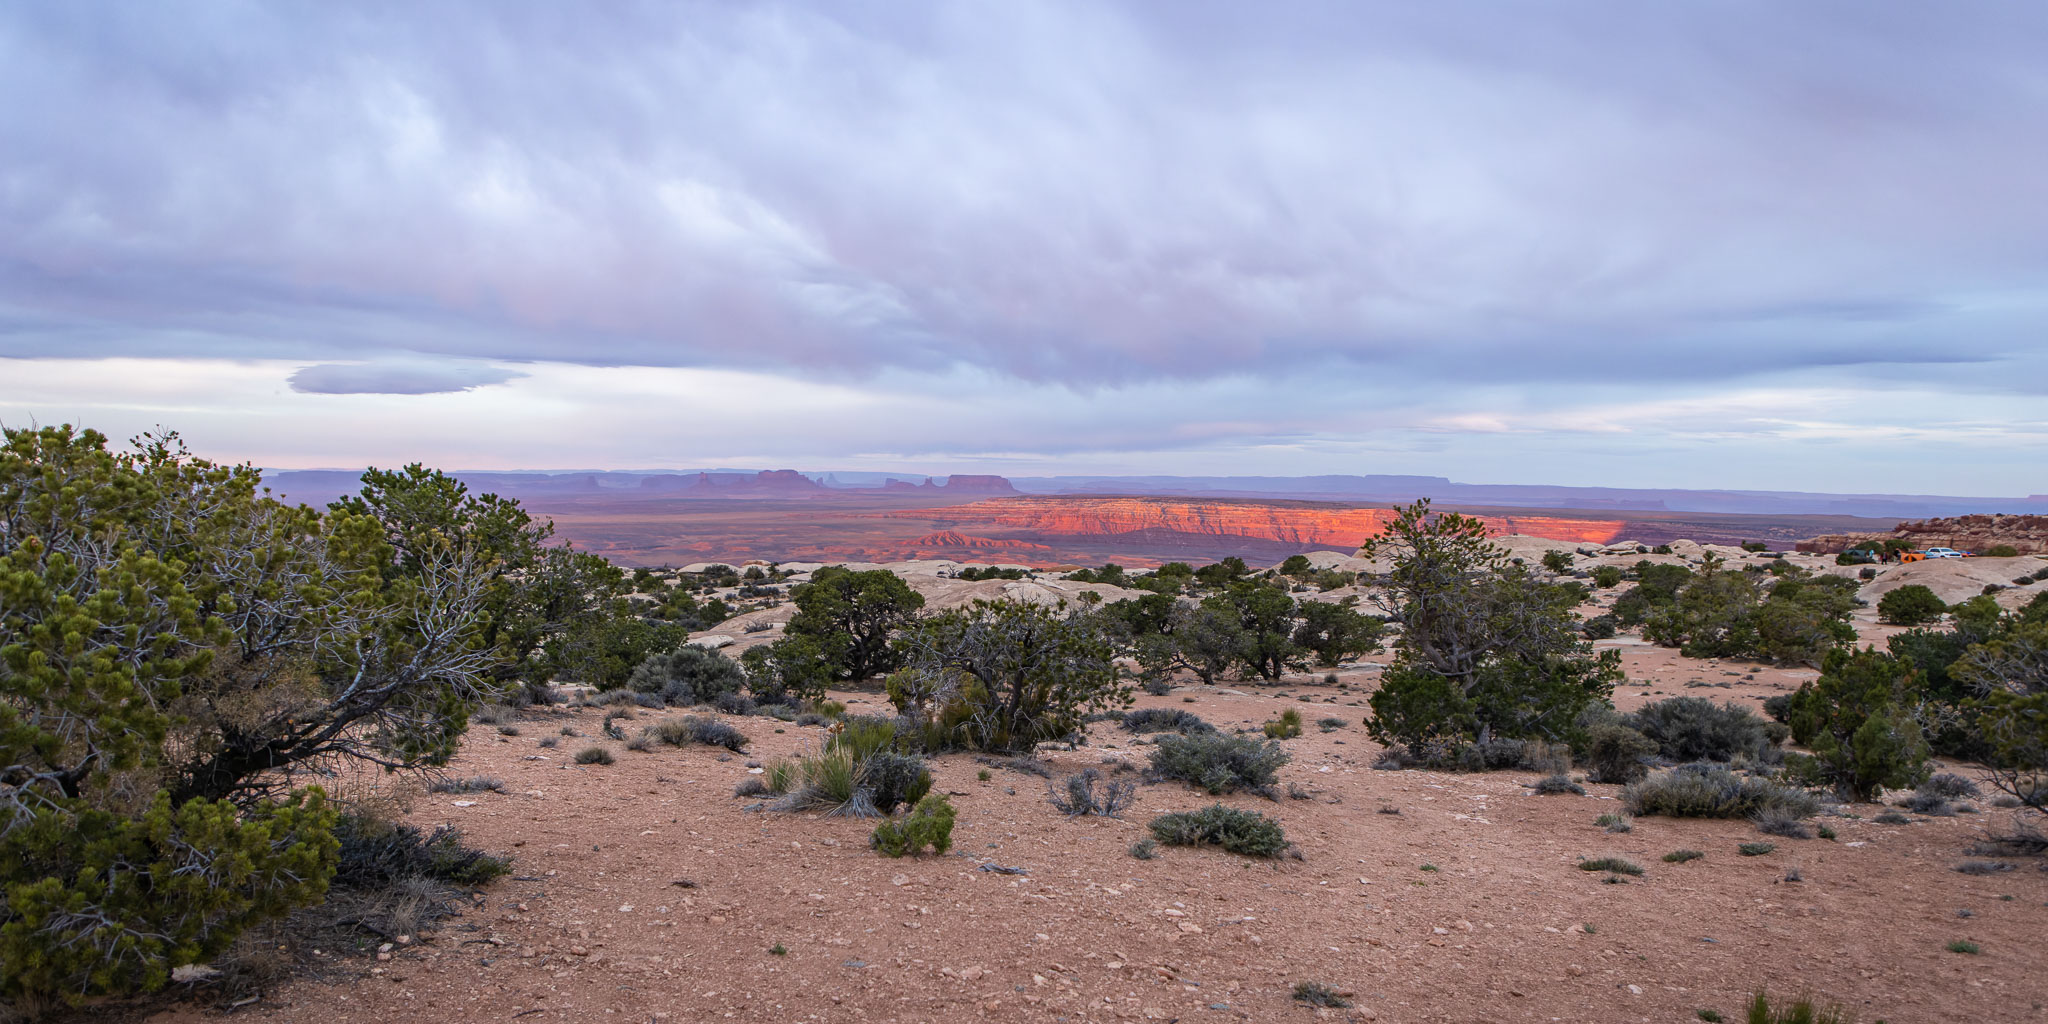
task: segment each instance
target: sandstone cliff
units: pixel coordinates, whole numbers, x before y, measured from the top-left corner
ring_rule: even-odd
[[[1149,498],[1018,497],[985,501],[944,509],[889,512],[884,516],[943,520],[954,526],[969,526],[980,532],[1014,533],[1040,537],[1102,537],[1148,533],[1261,540],[1302,547],[1354,549],[1365,539],[1378,534],[1396,514],[1390,510],[1214,500],[1164,500]],[[1572,542],[1607,543],[1622,533],[1623,521],[1505,515],[1482,517],[1493,534],[1525,534]]]

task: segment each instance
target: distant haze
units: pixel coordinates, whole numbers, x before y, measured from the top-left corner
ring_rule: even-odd
[[[292,469],[425,463],[482,470],[720,466],[1035,478],[1413,476],[1571,487],[2017,496],[2048,490],[2048,6],[2022,3],[1281,3],[1115,3],[77,4],[0,3],[0,424],[79,422],[122,437],[164,424],[206,455]]]

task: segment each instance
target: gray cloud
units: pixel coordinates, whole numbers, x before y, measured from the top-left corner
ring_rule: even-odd
[[[401,391],[449,383],[424,370],[334,369],[416,353],[473,367],[496,361],[743,368],[832,380],[969,373],[1096,392],[1248,380],[1248,421],[1297,420],[1278,382],[1305,379],[1425,417],[1474,384],[1522,386],[1524,406],[1563,406],[1585,380],[1665,392],[1811,372],[1876,388],[1917,381],[1956,393],[2048,390],[2048,358],[2032,340],[2048,320],[2048,69],[2048,8],[2016,4],[1731,3],[1689,6],[1569,1],[1536,9],[1514,4],[772,4],[210,6],[13,4],[0,9],[0,95],[31,98],[0,110],[0,356],[215,356],[315,361],[294,387]],[[1199,437],[1208,410],[1189,408],[1161,430]]]
[[[366,363],[316,364],[299,369],[288,378],[292,391],[308,394],[340,395],[361,394],[423,395],[467,391],[479,387],[504,383],[522,377],[523,373],[495,366],[414,361],[386,360]]]

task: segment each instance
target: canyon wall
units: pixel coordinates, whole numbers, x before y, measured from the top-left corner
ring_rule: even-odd
[[[1348,551],[1383,530],[1396,514],[1384,508],[1352,508],[1310,504],[1215,500],[1165,500],[1150,498],[1021,497],[990,500],[941,509],[892,511],[878,514],[889,518],[917,518],[985,534],[1063,538],[1174,534],[1195,538],[1232,538],[1276,543],[1304,549],[1323,548]],[[1521,534],[1582,543],[1607,543],[1620,537],[1625,521],[1513,515],[1480,516],[1494,535]]]

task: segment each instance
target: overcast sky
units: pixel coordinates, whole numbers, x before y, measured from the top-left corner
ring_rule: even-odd
[[[2022,3],[1101,3],[60,3],[0,0],[0,422],[83,423],[122,437],[163,423],[205,454],[283,468],[424,462],[455,468],[738,466],[1014,473],[1428,473],[1466,481],[2017,494],[2048,492],[2048,8]]]

